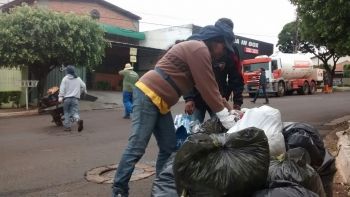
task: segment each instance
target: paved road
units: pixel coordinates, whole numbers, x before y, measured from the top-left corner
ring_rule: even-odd
[[[86,171],[98,166],[116,163],[121,156],[122,151],[127,142],[128,135],[130,128],[130,121],[121,119],[122,110],[100,110],[81,112],[85,122],[85,130],[81,133],[66,133],[49,122],[50,116],[36,116],[0,119],[0,196],[58,196],[62,197],[99,196],[110,196],[110,185],[102,185],[86,182],[83,175]],[[323,135],[328,131],[321,125],[336,118],[350,114],[350,92],[329,94],[321,94],[306,96],[291,96],[271,99],[271,106],[281,109],[283,121],[297,121],[308,122],[322,130]],[[131,197],[137,197],[149,196],[151,184],[154,177],[131,183]],[[156,155],[157,147],[153,138],[142,160],[144,162],[154,162]],[[260,98],[254,106],[249,102],[249,98],[245,98],[246,107],[259,106],[264,100]],[[180,113],[183,109],[183,102],[174,107],[174,114]]]

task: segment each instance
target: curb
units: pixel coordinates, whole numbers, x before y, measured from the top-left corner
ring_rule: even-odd
[[[5,118],[18,117],[25,116],[42,115],[38,113],[38,109],[34,109],[36,110],[21,111],[15,112],[1,112],[0,114],[0,118]],[[113,110],[122,108],[122,105],[116,104],[112,104],[106,103],[105,106],[101,107],[94,107],[82,109],[81,107],[80,112],[85,111],[103,110]]]
[[[350,87],[336,87],[332,89],[334,90],[332,91],[337,92],[345,92],[350,91]]]
[[[350,115],[345,115],[347,116],[344,116],[340,118],[335,119],[330,122],[324,124],[323,126],[330,127],[332,129],[334,129],[341,126],[345,124],[347,124],[347,123],[350,119]]]
[[[21,111],[17,112],[12,112],[0,113],[0,118],[18,117],[19,116],[27,116],[38,115],[39,113],[38,114],[38,109],[34,109],[36,110]]]

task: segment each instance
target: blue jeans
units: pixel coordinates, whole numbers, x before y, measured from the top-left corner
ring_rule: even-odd
[[[207,110],[208,112],[210,116],[210,117],[214,117],[217,115],[208,108],[206,107],[198,107],[197,109],[196,107],[192,115],[192,120],[194,121],[198,120],[201,124],[202,122],[203,124],[205,117]]]
[[[123,101],[125,112],[124,116],[130,116],[130,114],[132,111],[133,98],[132,97],[132,92],[123,91]]]
[[[133,93],[134,99],[132,121],[132,129],[128,144],[123,154],[115,175],[113,186],[113,196],[116,196],[119,192],[127,196],[129,188],[128,183],[134,170],[136,164],[144,154],[152,134],[153,133],[156,139],[159,149],[159,151],[156,166],[156,173],[159,174],[163,166],[171,154],[175,149],[176,144],[176,140],[174,124],[172,116],[170,112],[164,115],[159,112],[159,110],[143,92],[137,88],[135,88]]]
[[[64,113],[64,123],[63,123],[65,128],[70,128],[72,122],[78,122],[76,121],[80,120],[79,111],[79,99],[72,97],[68,97],[70,98],[64,98],[64,103],[63,107]]]

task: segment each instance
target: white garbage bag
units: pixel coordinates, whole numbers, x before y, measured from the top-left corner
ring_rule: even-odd
[[[237,132],[250,127],[255,127],[263,130],[267,136],[269,145],[270,152],[270,156],[278,156],[286,152],[284,137],[282,133],[283,126],[281,118],[281,114],[279,110],[265,105],[258,108],[247,109],[242,119],[241,119],[230,129],[229,129],[228,133],[232,133]]]

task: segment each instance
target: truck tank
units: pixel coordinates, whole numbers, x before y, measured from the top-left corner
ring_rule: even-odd
[[[308,56],[300,54],[287,54],[279,53],[276,55],[271,56],[272,60],[282,61],[281,62],[281,75],[285,80],[293,79],[310,78],[313,74],[313,64],[311,60]]]

